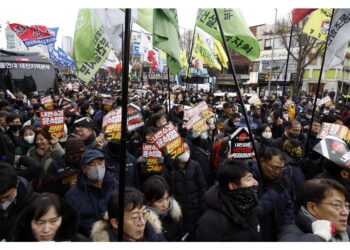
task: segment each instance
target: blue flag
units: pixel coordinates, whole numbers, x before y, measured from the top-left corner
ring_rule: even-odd
[[[55,27],[53,28],[48,28],[48,31],[52,34],[53,34],[55,38],[55,42],[53,43],[48,44],[47,46],[50,47],[54,48],[55,47],[55,43],[57,40],[57,35],[59,27]]]

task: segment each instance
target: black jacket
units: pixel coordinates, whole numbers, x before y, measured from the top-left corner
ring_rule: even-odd
[[[0,240],[5,239],[6,241],[10,241],[11,235],[11,231],[15,221],[18,215],[25,207],[35,196],[37,194],[33,193],[32,189],[29,184],[28,181],[23,178],[19,177],[19,185],[17,189],[17,195],[15,199],[11,205],[5,210],[0,210]]]
[[[58,242],[63,241],[72,241],[74,242],[79,241],[89,241],[86,237],[77,233],[79,225],[79,217],[77,213],[73,207],[67,203],[63,201],[62,208],[62,221],[60,226],[56,234],[54,241]],[[11,241],[22,242],[32,241],[36,241],[32,233],[31,226],[28,222],[28,218],[25,218],[26,214],[24,209],[23,212],[19,215],[15,224],[16,224],[12,233]]]
[[[258,211],[254,208],[251,213],[244,217],[239,213],[230,197],[220,188],[219,184],[216,185],[211,187],[206,193],[203,199],[207,209],[197,223],[194,237],[194,241],[261,241],[260,225],[259,220],[257,215]]]

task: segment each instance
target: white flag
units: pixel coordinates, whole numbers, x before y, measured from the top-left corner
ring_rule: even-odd
[[[140,43],[141,53],[143,56],[143,61],[147,61],[148,51],[152,49],[152,45],[151,42],[142,30],[141,29]]]
[[[112,45],[117,54],[121,52],[122,48],[122,41],[123,27],[125,20],[125,13],[121,10],[117,8],[113,9],[109,8],[100,8],[96,9],[93,9],[94,11],[98,17],[101,23],[104,27],[104,31],[105,37]],[[135,22],[137,19],[137,11],[133,9],[132,14],[131,23]]]
[[[332,24],[330,29],[326,55],[325,60],[324,69],[327,70],[335,67],[342,64],[344,59],[350,38],[350,9],[335,9],[334,12]]]
[[[102,68],[107,69],[109,67],[116,68],[116,65],[119,64],[119,60],[118,59],[112,50],[111,52],[110,50],[110,53],[108,57],[101,67]]]

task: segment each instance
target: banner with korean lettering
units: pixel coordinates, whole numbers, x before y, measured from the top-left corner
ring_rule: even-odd
[[[322,123],[322,125],[319,133],[317,137],[318,139],[322,139],[326,137],[327,136],[336,136],[346,141],[346,142],[350,142],[350,132],[348,128],[346,126],[338,124],[328,123]]]
[[[70,99],[65,97],[66,98],[61,98],[58,103],[59,106],[65,111],[69,111],[78,115],[79,115],[79,112],[78,105]]]
[[[238,52],[253,61],[260,56],[260,49],[258,41],[250,30],[247,24],[243,15],[239,9],[227,8],[221,8],[217,9],[225,36],[228,47]],[[199,8],[197,14],[196,25],[211,35],[216,39],[222,43],[222,38],[219,29],[215,14],[214,9],[203,9]]]
[[[262,104],[260,98],[259,99],[258,95],[253,95],[248,99],[248,103],[251,104],[259,105]]]
[[[250,140],[249,133],[245,127],[238,127],[235,131],[231,136],[231,149],[230,153],[232,158],[237,159],[249,159],[253,157],[254,152],[252,144]]]
[[[83,38],[79,39],[74,38],[74,58],[76,66],[77,75],[81,80],[85,82],[89,82],[98,70],[102,64],[107,58],[110,53],[112,47],[110,43],[105,39],[104,34],[104,28],[101,24],[98,18],[92,10],[83,9],[81,13],[82,17],[85,17],[81,20],[77,19],[77,25],[76,29],[75,36],[81,35]],[[91,47],[94,52],[94,57],[83,56],[85,52],[90,52]],[[84,31],[78,27],[85,27],[90,31],[83,34],[79,34]],[[86,51],[84,52],[83,48],[86,48]],[[86,16],[83,16],[85,12]],[[79,46],[82,49],[78,49]]]
[[[104,110],[108,111],[112,110],[113,104],[114,104],[114,100],[112,99],[107,98],[103,98],[102,101],[102,106]]]
[[[53,109],[53,100],[51,96],[47,96],[42,98],[41,99],[40,101],[43,106],[44,104],[45,109]]]
[[[48,133],[49,132],[53,138],[59,138],[63,136],[64,134],[64,111],[62,110],[55,110],[53,111],[41,111],[40,114],[40,127],[42,128],[49,127]]]
[[[171,121],[158,130],[151,138],[154,143],[158,148],[160,150],[166,149],[167,153],[171,155],[173,159],[184,152],[184,148],[183,141],[177,130]]]
[[[320,100],[318,98],[317,103],[318,106],[322,106],[323,104],[328,105],[332,104],[333,103],[331,98],[329,97],[331,96],[327,96],[325,97]]]
[[[47,45],[56,42],[56,38],[54,34],[50,33],[46,26],[40,25],[35,25],[29,26],[21,24],[15,23],[10,23],[8,24],[10,28],[22,41],[25,45],[27,47],[31,47],[33,46],[42,44],[43,45]]]
[[[148,161],[142,166],[141,167],[141,172],[144,173],[157,173],[162,172],[163,168],[163,164],[159,161],[162,156],[162,154],[160,150],[153,144],[143,144],[142,147],[142,156]]]
[[[135,130],[145,125],[144,124],[144,123],[142,115],[140,110],[139,107],[133,104],[128,105],[127,120],[128,131],[130,132]]]
[[[16,69],[23,70],[36,70],[49,71],[52,66],[52,65],[48,63],[46,64],[35,63],[13,62],[0,62],[0,69],[11,69],[18,70]],[[28,73],[30,73],[29,71]]]
[[[208,106],[206,102],[204,101],[202,101],[196,106],[190,109],[184,111],[184,120],[188,120],[187,121],[193,116],[196,114],[200,114],[205,118],[210,118],[210,111]]]
[[[332,9],[328,8],[322,8],[316,10],[310,15],[308,20],[304,26],[303,28],[303,32],[317,39],[321,40],[326,41],[328,33],[330,22],[330,21],[332,14]]]
[[[102,130],[105,135],[105,139],[109,141],[114,140],[120,140],[121,138],[121,124],[122,116],[121,112],[122,110],[123,109],[119,108],[109,112],[104,116],[102,126]]]
[[[186,125],[186,129],[188,130],[192,129],[195,133],[195,134],[199,135],[204,132],[208,130],[209,128],[209,127],[206,122],[206,118],[205,120],[200,114],[195,114],[197,115],[192,116],[192,118],[188,121]]]

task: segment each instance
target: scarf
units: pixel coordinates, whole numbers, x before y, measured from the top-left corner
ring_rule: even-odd
[[[349,242],[349,238],[347,232],[341,232],[332,236],[330,240],[332,242]],[[309,213],[307,209],[303,206],[301,206],[301,211],[302,215],[304,215],[311,223],[317,220],[311,213]]]
[[[169,202],[169,205],[166,211],[162,211],[158,209],[153,207],[147,206],[150,210],[157,214],[159,217],[163,218],[170,212],[173,207],[174,201],[173,203],[173,198],[171,198]]]
[[[247,187],[234,189],[229,191],[229,195],[234,202],[238,211],[244,215],[247,215],[258,203],[258,186],[250,186],[252,187]]]

